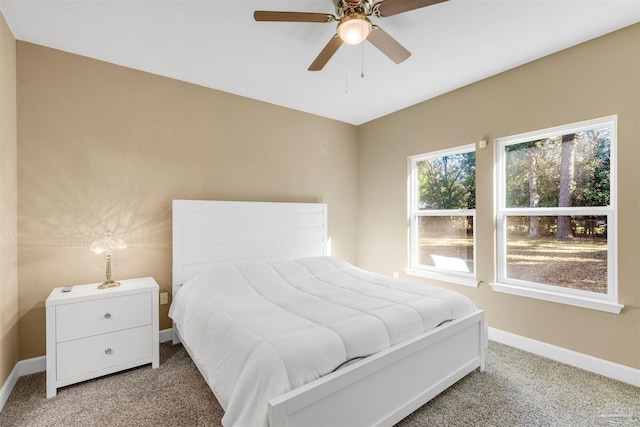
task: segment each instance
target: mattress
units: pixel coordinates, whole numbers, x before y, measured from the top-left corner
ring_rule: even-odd
[[[437,327],[443,323],[475,311],[475,305],[461,294],[439,287],[402,281],[363,270],[335,257],[315,257],[290,261],[264,262],[251,261],[219,265],[186,282],[175,295],[169,314],[176,324],[182,340],[225,412],[222,422],[224,426],[266,426],[269,400],[332,372],[352,360],[368,356]]]

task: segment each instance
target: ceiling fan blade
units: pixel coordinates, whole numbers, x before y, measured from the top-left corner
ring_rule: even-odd
[[[308,69],[310,71],[318,71],[322,69],[335,53],[338,49],[343,43],[342,39],[339,36],[335,35],[333,37],[323,49],[313,62]]]
[[[377,48],[394,62],[398,64],[402,62],[411,56],[411,53],[382,29],[375,25],[374,25],[371,32],[367,38],[367,40],[373,44]]]
[[[335,17],[330,14],[319,13],[299,12],[262,11],[254,11],[254,17],[255,21],[266,21],[289,22],[308,22],[327,23],[335,21]]]
[[[449,0],[384,0],[373,6],[377,11],[377,15],[381,17],[387,17],[417,9],[433,5],[444,2]]]

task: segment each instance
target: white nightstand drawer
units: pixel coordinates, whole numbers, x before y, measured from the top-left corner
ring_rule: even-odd
[[[57,344],[57,381],[59,381],[93,372],[100,371],[123,364],[145,358],[151,359],[152,353],[152,325],[141,327],[69,341]]]
[[[146,325],[152,324],[152,294],[147,292],[138,294],[94,300],[85,302],[59,305],[56,308],[56,342],[60,342]]]

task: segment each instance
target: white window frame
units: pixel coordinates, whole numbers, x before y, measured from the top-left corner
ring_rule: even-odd
[[[617,155],[617,116],[610,116],[512,136],[495,139],[496,155],[496,214],[497,282],[491,284],[493,290],[500,292],[619,314],[624,306],[618,303],[617,268],[617,173],[616,165]],[[610,206],[586,207],[517,208],[506,208],[505,193],[505,147],[509,145],[568,134],[603,127],[611,127],[610,156]],[[511,216],[534,214],[540,216],[577,215],[594,215],[607,217],[607,293],[604,294],[506,278],[506,238],[506,217]]]
[[[408,157],[409,180],[408,190],[409,234],[409,265],[405,270],[406,274],[474,287],[478,287],[479,282],[476,278],[476,213],[476,209],[432,210],[418,210],[418,198],[419,194],[416,165],[418,161],[477,151],[474,143],[462,146],[412,156]],[[418,219],[424,216],[473,216],[474,231],[473,236],[473,271],[469,273],[422,265],[418,263]]]

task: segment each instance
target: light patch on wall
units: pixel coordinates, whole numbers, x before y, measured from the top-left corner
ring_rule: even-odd
[[[21,244],[25,247],[88,247],[94,240],[110,231],[112,235],[125,239],[130,247],[141,247],[152,248],[167,247],[167,236],[171,230],[171,214],[169,201],[153,211],[145,201],[151,192],[147,181],[139,176],[145,172],[132,164],[132,160],[103,143],[87,140],[73,139],[66,134],[66,144],[53,144],[45,140],[33,141],[23,144],[21,154],[30,158],[30,162],[20,162],[19,174],[23,191],[32,195],[19,201]],[[58,139],[63,135],[56,135],[52,140]],[[47,178],[42,180],[43,172]]]

